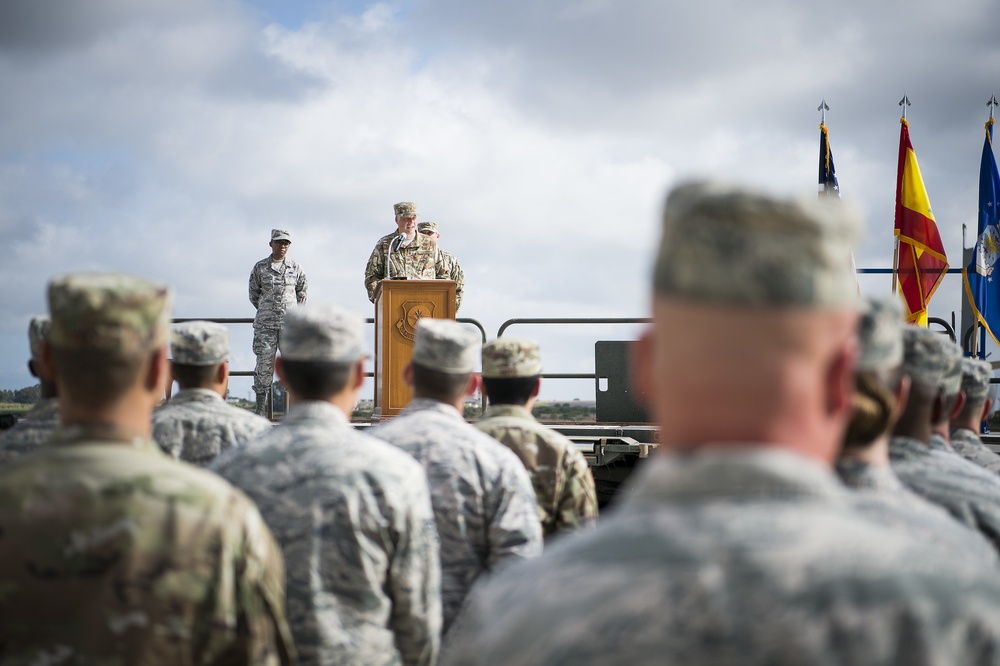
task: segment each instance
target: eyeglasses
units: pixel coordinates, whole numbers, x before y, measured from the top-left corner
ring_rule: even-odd
[[[286,247],[290,246],[290,241],[286,240],[280,240],[276,241],[272,241],[275,243],[281,246]]]

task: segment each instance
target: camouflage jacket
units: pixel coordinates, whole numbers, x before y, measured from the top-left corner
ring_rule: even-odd
[[[393,246],[390,263],[390,276],[414,279],[453,279],[452,274],[453,268],[446,263],[434,240],[418,233],[410,243],[398,249]],[[364,282],[370,301],[375,302],[375,288],[381,280],[386,278],[386,261],[389,245],[399,234],[394,232],[379,239],[374,248],[366,265]],[[456,284],[456,301],[460,303],[461,295]],[[460,284],[464,290],[464,273]]]
[[[929,441],[929,448],[932,450],[955,455],[956,451],[948,440],[939,434],[935,433],[932,433]]]
[[[304,303],[307,297],[308,285],[306,275],[299,264],[286,256],[279,272],[272,269],[272,260],[269,256],[255,263],[249,278],[249,300],[257,311],[255,316],[254,327],[280,328],[285,312],[290,305]]]
[[[751,451],[724,449],[685,456],[661,455],[643,465],[633,494],[590,532],[556,542],[540,559],[511,566],[474,591],[464,618],[450,635],[441,666],[540,664],[710,664],[714,666],[786,666],[806,664],[996,664],[1000,647],[1000,585],[994,569],[914,537],[894,527],[877,524],[851,507],[847,492],[826,468],[794,453],[756,448]]]
[[[586,460],[571,440],[539,423],[526,407],[514,405],[490,405],[480,420],[475,424],[477,428],[501,442],[515,453],[529,472],[535,492],[540,520],[546,538],[558,532],[576,531],[594,524],[599,512],[594,480]]]
[[[441,546],[443,621],[446,632],[459,612],[465,597],[479,575],[495,570],[503,561],[539,556],[542,548],[542,532],[530,479],[524,467],[513,452],[467,423],[454,407],[436,401],[417,398],[397,418],[372,429],[371,434],[399,447],[416,458],[423,466],[430,484],[433,509]]]
[[[9,461],[44,444],[59,425],[60,415],[57,397],[39,400],[25,416],[12,428],[0,434],[0,465]]]
[[[958,520],[973,529],[978,529],[1000,551],[1000,477],[954,454],[933,450],[916,440],[904,437],[893,437],[890,441],[890,457],[893,470],[907,487],[927,500],[944,508]]]
[[[441,625],[440,575],[437,540],[427,481],[419,464],[398,449],[354,430],[338,407],[320,401],[293,404],[283,422],[259,438],[220,457],[212,469],[246,491],[255,500],[282,547],[288,568],[288,615],[302,664],[433,664],[438,654]]]
[[[295,656],[284,614],[284,575],[281,554],[254,505],[246,496],[213,474],[171,460],[150,440],[128,438],[109,427],[76,426],[57,429],[47,446],[0,469],[0,645],[0,662],[7,664],[124,664],[294,663]]]
[[[451,253],[444,250],[439,250],[439,261],[436,267],[436,278],[441,279],[449,279],[456,282],[456,311],[460,308],[464,291],[464,272],[457,258]]]
[[[208,389],[194,388],[181,390],[167,402],[155,409],[152,417],[153,437],[163,450],[175,458],[201,466],[206,466],[224,450],[261,434],[272,427],[270,420],[246,410],[227,404],[217,393]]]
[[[853,489],[875,490],[893,493],[905,491],[905,487],[890,466],[878,465],[872,465],[866,462],[852,458],[841,458],[836,461],[835,468],[838,476],[845,485]]]
[[[992,472],[1000,473],[1000,457],[985,445],[978,434],[965,428],[958,428],[951,431],[951,443],[956,452],[964,458]]]

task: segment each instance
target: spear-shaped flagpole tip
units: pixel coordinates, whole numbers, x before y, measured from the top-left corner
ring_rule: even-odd
[[[821,112],[821,124],[825,124],[825,112],[830,109],[830,108],[825,101],[825,98],[823,98],[820,105],[816,109]]]
[[[990,112],[990,120],[994,120],[994,111],[996,107],[1000,106],[1000,102],[997,98],[994,92],[987,104]]]
[[[908,96],[904,93],[903,98],[899,101],[898,105],[902,108],[902,119],[905,120],[906,118],[906,107],[911,106],[911,102],[909,101]]]

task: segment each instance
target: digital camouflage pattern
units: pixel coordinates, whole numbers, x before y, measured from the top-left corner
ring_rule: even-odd
[[[931,450],[953,455],[957,455],[950,442],[941,435],[937,433],[932,433],[929,442],[929,447]]]
[[[992,376],[992,366],[987,362],[974,358],[962,357],[962,378],[961,389],[966,395],[968,402],[983,403],[989,398],[991,385],[990,380]]]
[[[311,361],[341,363],[350,363],[367,356],[368,352],[364,329],[365,321],[359,316],[337,306],[305,306],[287,313],[281,333],[280,350],[284,359],[294,361]]]
[[[172,327],[170,348],[172,361],[176,364],[202,366],[215,365],[226,360],[229,353],[229,341],[228,330],[224,325],[207,321],[192,321],[176,324]]]
[[[598,504],[594,480],[586,460],[571,440],[538,422],[526,407],[515,405],[490,405],[475,427],[505,445],[517,455],[530,475],[538,507],[538,515],[546,538],[558,533],[573,532],[595,525],[598,514]]]
[[[1000,478],[952,453],[933,450],[913,438],[895,436],[890,439],[890,459],[893,470],[908,488],[925,499],[942,507],[960,522],[981,532],[1000,551]]]
[[[538,376],[542,373],[540,346],[534,341],[508,337],[503,337],[491,341],[485,344],[482,351],[482,377],[487,378],[526,378]]]
[[[254,499],[281,545],[287,566],[287,612],[302,664],[433,664],[437,656],[441,626],[440,578],[437,541],[426,478],[419,464],[396,448],[354,430],[338,407],[322,402],[303,402],[293,405],[283,422],[266,435],[220,458],[212,469],[244,490]]]
[[[291,242],[291,238],[289,232],[283,229],[271,229],[271,242],[275,241],[286,240]]]
[[[223,451],[262,434],[273,427],[268,419],[241,408],[228,404],[213,390],[202,388],[190,388],[181,390],[167,402],[156,408],[152,413],[153,438],[163,451],[175,458],[203,467],[207,465]]]
[[[481,335],[475,330],[452,320],[423,317],[417,321],[412,358],[412,362],[433,370],[447,373],[464,374],[473,372],[481,354]]]
[[[856,490],[869,490],[890,493],[905,492],[905,487],[890,466],[876,465],[854,458],[839,458],[835,464],[835,470],[838,476],[845,485]]]
[[[978,434],[965,428],[959,428],[951,431],[951,444],[954,451],[967,460],[991,472],[1000,473],[1000,457],[984,444]]]
[[[168,459],[151,440],[131,439],[108,427],[71,426],[57,430],[49,446],[0,469],[0,639],[0,661],[6,664],[201,664],[216,663],[293,664],[294,652],[283,611],[284,575],[280,552],[253,504],[243,494],[214,475]]]
[[[390,275],[395,278],[402,277],[413,279],[454,279],[451,275],[454,268],[445,264],[435,240],[418,233],[411,242],[398,248],[394,244],[390,262]],[[378,239],[366,265],[364,282],[370,302],[375,302],[375,290],[378,283],[386,277],[386,259],[390,242],[394,241],[400,234],[397,230]],[[456,298],[458,301],[459,285],[456,285]],[[464,291],[464,273],[461,285]]]
[[[305,303],[308,293],[308,283],[305,273],[298,263],[286,256],[279,270],[272,269],[272,259],[270,255],[255,264],[249,276],[249,300],[255,308],[253,350],[257,357],[253,387],[256,394],[266,393],[270,389],[273,379],[273,363],[278,346],[279,332],[286,312],[291,305]]]
[[[542,548],[542,532],[531,482],[522,464],[510,450],[467,423],[453,406],[417,397],[394,420],[371,429],[371,434],[400,448],[417,459],[427,475],[440,545],[443,628],[446,633],[459,613],[465,597],[478,577],[514,560],[539,556]]]
[[[654,270],[653,288],[657,295],[688,299],[707,304],[784,307],[807,306],[822,308],[857,307],[858,286],[851,256],[861,224],[855,215],[838,200],[810,198],[797,201],[780,200],[750,191],[712,183],[694,183],[675,187],[668,197],[663,216],[661,243]]]
[[[950,347],[942,344],[942,335],[931,330],[913,325],[908,325],[903,327],[904,351],[903,369],[913,380],[932,388],[942,388],[947,374],[952,363]]]
[[[542,558],[508,568],[473,592],[465,617],[450,636],[441,666],[548,664],[698,664],[754,666],[817,664],[995,664],[1000,646],[1000,589],[995,570],[891,526],[881,525],[855,510],[830,471],[796,454],[775,450],[726,450],[682,457],[661,456],[646,463],[634,493],[593,531],[555,543]]]
[[[858,332],[860,351],[856,367],[858,371],[875,371],[896,368],[901,365],[904,357],[903,332],[904,320],[899,300],[894,298],[867,298],[862,301],[862,306],[858,326]]]
[[[0,433],[0,466],[12,460],[45,444],[59,425],[60,419],[59,403],[57,398],[40,399],[15,426]]]

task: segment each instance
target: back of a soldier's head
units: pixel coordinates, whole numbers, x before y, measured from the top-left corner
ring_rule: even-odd
[[[961,362],[962,375],[961,390],[965,393],[967,406],[981,406],[991,399],[991,387],[992,367],[990,363],[976,358],[964,357]]]
[[[364,321],[361,317],[337,306],[306,305],[287,312],[283,323],[279,344],[281,354],[280,371],[283,379],[296,397],[305,400],[327,400],[355,387],[351,382],[356,373],[357,363],[363,363],[368,354],[364,333]]]
[[[219,373],[218,366],[226,361],[229,351],[229,342],[228,330],[224,325],[207,321],[191,321],[177,324],[172,327],[170,345],[173,375],[182,389],[190,388],[209,387],[217,380]]]
[[[114,403],[140,379],[140,373],[152,363],[154,353],[163,352],[167,341],[172,295],[168,287],[126,275],[107,273],[80,273],[54,279],[49,285],[48,296],[51,319],[49,337],[55,373],[64,399],[95,407]]]
[[[916,428],[929,419],[935,423],[946,421],[961,387],[961,348],[944,335],[929,329],[908,324],[904,329],[904,354],[903,371],[910,377],[911,387],[906,412],[897,429],[898,434],[914,434]]]
[[[540,348],[535,341],[504,337],[491,341],[482,347],[482,374],[484,389],[491,404],[525,405],[534,396],[542,370]]]
[[[482,343],[481,338],[476,332],[452,320],[421,318],[417,323],[411,364],[414,395],[451,403],[463,396],[470,377],[475,370],[476,363],[480,356]]]

